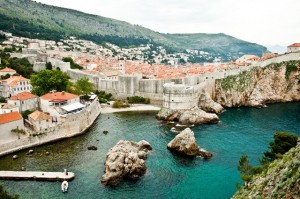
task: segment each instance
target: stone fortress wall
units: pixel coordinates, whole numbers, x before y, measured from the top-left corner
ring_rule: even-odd
[[[255,67],[264,67],[271,63],[279,63],[283,61],[300,60],[300,53],[290,53],[283,55],[277,57],[271,58],[261,62],[255,62],[249,66],[243,67],[238,68],[225,71],[219,71],[215,72],[196,75],[192,75],[184,78],[170,79],[142,79],[142,75],[121,75],[118,80],[111,80],[103,79],[99,76],[85,73],[77,70],[68,70],[67,72],[71,78],[77,80],[84,77],[88,77],[91,82],[95,83],[96,89],[100,90],[104,90],[113,94],[117,98],[126,99],[126,97],[133,96],[135,95],[150,98],[151,104],[162,106],[164,99],[168,99],[170,97],[164,95],[164,84],[174,82],[173,86],[177,87],[178,84],[183,84],[182,88],[192,86],[194,91],[197,95],[204,91],[209,93],[213,98],[214,92],[215,79],[221,79],[225,78],[229,76],[237,75],[244,71],[250,70]],[[189,100],[189,96],[185,100],[183,96],[181,101]],[[174,93],[169,93],[174,95],[177,89],[173,89]],[[168,89],[170,86],[168,84]]]

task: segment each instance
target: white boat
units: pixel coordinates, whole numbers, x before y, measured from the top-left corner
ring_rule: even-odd
[[[61,185],[62,192],[64,193],[68,191],[68,182],[65,180],[64,180]]]

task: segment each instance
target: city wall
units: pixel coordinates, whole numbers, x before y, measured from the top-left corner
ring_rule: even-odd
[[[90,81],[94,83],[96,89],[101,90],[112,93],[115,98],[127,99],[127,97],[136,95],[145,97],[150,98],[151,104],[162,106],[163,104],[163,84],[174,82],[174,84],[182,84],[188,86],[194,86],[198,96],[202,92],[208,92],[213,98],[214,94],[214,87],[216,79],[222,79],[231,76],[240,74],[241,72],[250,70],[255,67],[264,67],[271,63],[279,63],[283,61],[296,60],[300,60],[300,53],[290,53],[259,62],[254,62],[252,65],[224,71],[216,71],[216,72],[193,75],[184,78],[170,79],[142,79],[142,75],[125,75],[119,76],[119,80],[110,80],[104,79],[100,76],[89,74],[76,70],[68,70],[67,72],[71,78],[77,80],[81,78],[86,77],[90,79]]]

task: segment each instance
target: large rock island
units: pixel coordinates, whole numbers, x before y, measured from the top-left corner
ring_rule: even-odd
[[[209,152],[204,151],[199,149],[199,147],[194,136],[194,132],[189,128],[187,128],[181,132],[172,140],[168,143],[167,148],[178,153],[188,156],[200,156],[205,158],[206,159],[213,157],[211,156],[213,155]]]
[[[105,168],[105,173],[102,177],[101,182],[106,185],[115,185],[124,179],[130,179],[132,180],[137,179],[145,174],[147,169],[146,165],[144,160],[146,160],[149,152],[152,148],[150,144],[147,141],[143,140],[139,142],[134,142],[130,141],[120,140],[114,147],[110,149],[106,157]]]
[[[202,110],[197,107],[192,107],[194,108],[183,110],[175,110],[164,108],[162,108],[156,116],[157,119],[168,121],[179,121],[180,124],[190,125],[191,124],[208,124],[215,123],[219,122],[219,118],[216,114],[212,113],[208,113]]]

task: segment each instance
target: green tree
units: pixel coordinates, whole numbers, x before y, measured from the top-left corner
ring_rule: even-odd
[[[241,174],[241,179],[246,183],[248,183],[251,179],[253,174],[252,169],[253,168],[250,163],[248,157],[249,156],[242,156],[239,161],[239,163],[238,167],[237,167]]]
[[[64,62],[70,62],[70,65],[71,69],[83,69],[83,67],[76,63],[74,61],[71,57],[66,57],[62,59]]]
[[[51,91],[51,90],[62,91],[66,91],[68,86],[69,78],[67,74],[68,73],[62,72],[59,70],[42,70],[37,73],[31,76],[30,81],[31,85],[33,86],[32,93],[33,93],[39,96],[43,95]]]
[[[82,78],[78,80],[77,80],[76,84],[75,82],[76,93],[80,95],[85,95],[89,94],[89,93],[94,91],[94,83],[89,82],[89,79],[87,78]]]
[[[293,147],[295,147],[297,144],[298,137],[295,135],[285,132],[276,132],[274,135],[274,141],[270,142],[269,145],[269,150],[265,152],[264,151],[264,156],[261,161],[262,164],[264,164],[272,161],[276,159],[277,158],[279,158]]]
[[[51,70],[53,69],[53,67],[51,63],[52,62],[47,62],[46,65],[46,69]]]

